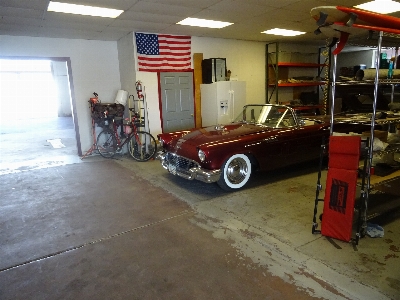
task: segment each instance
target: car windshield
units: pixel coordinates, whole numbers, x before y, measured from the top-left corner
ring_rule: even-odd
[[[291,127],[297,125],[291,109],[286,106],[270,104],[266,104],[264,105],[248,105],[244,106],[242,113],[237,117],[235,121],[238,122],[258,124],[270,127],[278,128]]]

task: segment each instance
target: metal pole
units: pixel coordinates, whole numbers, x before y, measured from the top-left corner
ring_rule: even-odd
[[[397,66],[397,62],[398,50],[400,48],[396,47],[395,52],[395,59],[393,63],[393,70],[395,70]],[[391,86],[392,89],[391,94],[391,102],[392,104],[394,100],[394,96],[395,86],[393,83]]]
[[[280,43],[276,42],[276,67],[275,71],[276,89],[276,104],[279,104],[279,99],[278,95],[279,89],[279,66],[278,68],[279,61],[278,57],[279,53],[279,44]]]
[[[375,122],[376,115],[377,99],[378,95],[379,77],[380,62],[381,48],[383,32],[381,31],[380,30],[379,35],[377,51],[376,59],[375,63],[376,71],[374,86],[374,94],[373,111],[371,119],[371,136],[369,157],[368,170],[367,191],[370,187],[370,169],[372,165],[373,151],[374,134]]]
[[[362,226],[361,226],[365,231],[367,227],[367,216],[369,196],[370,186],[370,173],[372,164],[373,152],[375,120],[376,116],[377,98],[378,93],[379,77],[380,60],[381,52],[381,48],[383,32],[381,30],[379,33],[378,45],[376,59],[375,63],[376,71],[374,86],[374,94],[373,111],[371,119],[371,131],[370,135],[371,137],[369,143],[370,143],[368,152],[367,167],[363,169],[366,170],[366,190],[362,191],[363,195],[363,200],[364,209],[362,212],[360,211]]]
[[[268,44],[266,44],[265,55],[265,70],[266,78],[265,95],[265,103],[269,103],[269,98],[268,94],[269,90],[269,53]]]
[[[332,72],[332,81],[331,88],[332,86],[331,93],[331,115],[330,120],[331,124],[330,129],[330,135],[334,134],[333,133],[334,112],[335,93],[336,81],[336,77],[337,59],[337,54],[335,54],[333,59]],[[336,47],[334,48],[337,48],[337,44]]]

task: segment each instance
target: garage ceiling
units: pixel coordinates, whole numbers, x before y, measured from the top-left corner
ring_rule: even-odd
[[[0,0],[0,35],[69,38],[116,41],[133,31],[156,33],[164,33],[245,40],[256,41],[285,41],[308,42],[324,40],[324,35],[317,36],[313,33],[316,28],[315,22],[310,17],[310,9],[317,6],[332,5],[354,6],[369,1],[367,0],[347,0],[343,1],[323,0],[112,0],[57,0],[61,2],[99,6],[125,10],[118,18],[114,19],[47,12],[48,0]],[[203,18],[231,22],[235,24],[221,29],[213,29],[176,25],[180,21],[187,17]],[[277,27],[308,32],[298,37],[278,37],[264,34],[260,32]]]

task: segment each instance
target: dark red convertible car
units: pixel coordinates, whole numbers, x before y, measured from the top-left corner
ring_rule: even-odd
[[[163,149],[158,155],[162,165],[166,169],[172,174],[191,180],[195,179],[208,183],[217,182],[220,187],[225,190],[236,190],[242,188],[248,182],[253,170],[270,170],[314,159],[319,157],[323,137],[329,138],[330,132],[330,124],[329,117],[323,116],[307,119],[298,117],[294,109],[286,105],[261,104],[259,105],[246,105],[240,117],[233,123],[226,125],[218,125],[185,131],[159,134],[158,138]],[[334,129],[343,132],[347,128],[340,128],[342,124],[338,124]]]

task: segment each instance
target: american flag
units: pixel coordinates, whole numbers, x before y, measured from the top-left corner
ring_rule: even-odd
[[[135,33],[137,47],[138,67],[139,71],[157,72],[158,71],[182,71],[191,69],[191,36],[185,36],[162,34],[157,34]]]

